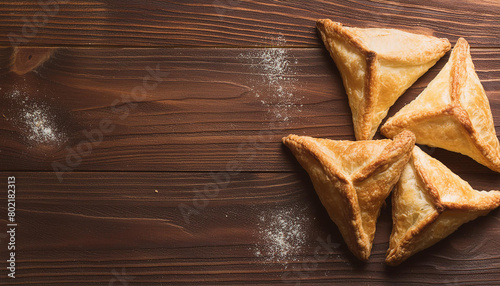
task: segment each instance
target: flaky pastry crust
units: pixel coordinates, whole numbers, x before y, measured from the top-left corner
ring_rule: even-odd
[[[358,140],[365,140],[372,139],[378,127],[392,105],[414,82],[432,66],[451,48],[448,40],[429,36],[410,33],[394,29],[356,28],[347,27],[327,19],[319,19],[317,23],[317,28],[326,47],[341,73],[352,113],[355,135]]]
[[[394,136],[403,130],[409,130],[416,134],[417,143],[445,149],[466,155],[496,172],[500,172],[500,144],[497,138],[489,102],[483,87],[477,75],[470,55],[469,46],[465,39],[459,38],[454,48],[447,63],[436,77],[418,97],[399,111],[384,124],[381,129],[382,134],[390,138]]]
[[[283,138],[283,142],[292,152],[302,166],[309,174],[319,198],[331,217],[338,227],[346,243],[353,254],[362,260],[367,260],[370,254],[376,226],[376,221],[379,215],[381,206],[398,180],[402,169],[409,159],[411,151],[414,145],[414,135],[410,132],[403,132],[392,140],[350,141],[338,141],[326,139],[320,139],[304,136],[290,135]]]
[[[414,254],[436,243],[455,231],[459,226],[478,217],[486,214],[500,205],[500,191],[476,191],[470,185],[455,174],[439,161],[431,157],[415,146],[411,158],[403,170],[392,196],[393,226],[386,258],[386,263],[393,266],[398,265]]]

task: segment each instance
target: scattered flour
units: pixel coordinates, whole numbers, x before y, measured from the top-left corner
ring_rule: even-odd
[[[278,47],[259,49],[257,51],[246,54],[241,54],[240,57],[250,63],[250,66],[253,72],[259,74],[261,77],[251,82],[251,87],[255,96],[261,104],[267,107],[267,111],[272,115],[272,121],[285,122],[290,120],[296,112],[301,112],[302,103],[300,104],[301,98],[294,95],[297,84],[297,68],[298,60],[290,54],[288,49],[280,47],[285,45],[286,41],[282,35],[277,38],[272,40],[273,45]]]
[[[259,220],[259,231],[258,233],[260,242],[256,246],[253,253],[258,257],[263,257],[269,261],[280,262],[284,264],[288,261],[297,261],[297,256],[301,251],[307,240],[307,235],[308,217],[301,215],[300,209],[296,208],[281,208],[261,213]]]
[[[12,122],[15,126],[19,127],[25,139],[27,139],[30,143],[47,144],[52,144],[57,145],[65,141],[66,137],[64,134],[56,124],[56,117],[48,106],[42,103],[39,103],[31,98],[28,93],[21,88],[14,86],[12,90],[6,94],[7,98],[11,100],[14,112],[9,116],[8,120]]]
[[[47,107],[36,103],[31,103],[22,109],[21,119],[23,124],[26,128],[26,135],[29,140],[39,143],[60,143],[63,138],[62,133],[58,132],[53,115],[51,115]]]
[[[247,65],[249,65],[252,75],[247,81],[257,102],[266,108],[269,118],[269,128],[280,128],[287,124],[302,111],[301,97],[295,96],[298,84],[297,75],[299,71],[297,67],[298,61],[285,46],[286,40],[282,35],[271,40],[273,47],[256,49],[249,53],[239,55],[240,59]],[[255,235],[258,237],[258,242],[253,249],[255,256],[260,257],[270,262],[279,262],[288,267],[288,261],[297,261],[307,241],[308,225],[308,219],[298,207],[284,207],[280,207],[261,213],[259,218],[258,231]]]
[[[19,90],[15,89],[9,93],[8,96],[9,98],[13,99],[18,98],[21,94]]]

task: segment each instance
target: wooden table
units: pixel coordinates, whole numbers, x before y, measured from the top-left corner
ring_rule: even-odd
[[[335,139],[354,139],[350,111],[338,71],[317,36],[314,20],[327,17],[351,26],[396,28],[448,38],[453,45],[460,35],[468,39],[476,69],[489,98],[497,128],[500,133],[500,3],[496,1],[421,1],[364,0],[310,1],[196,0],[144,1],[118,0],[53,0],[51,5],[30,1],[3,0],[0,4],[0,184],[4,190],[0,210],[1,285],[52,284],[110,285],[285,284],[383,284],[420,285],[424,283],[490,285],[500,282],[500,210],[467,224],[440,243],[420,253],[395,269],[383,264],[391,227],[390,204],[382,210],[371,258],[366,264],[356,260],[346,247],[338,231],[321,206],[307,175],[279,139],[291,133]],[[500,176],[466,157],[440,149],[425,149],[477,189],[499,189]],[[7,223],[7,177],[15,176],[16,195],[15,230],[16,279],[7,278]],[[448,59],[448,54],[406,92],[390,110],[390,116],[420,93]]]

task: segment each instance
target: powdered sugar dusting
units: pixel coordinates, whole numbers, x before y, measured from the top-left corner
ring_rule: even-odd
[[[63,139],[64,136],[59,131],[55,124],[54,117],[46,106],[35,103],[30,103],[22,110],[21,121],[25,128],[27,139],[39,143],[60,143]]]
[[[240,54],[240,58],[250,67],[252,75],[247,80],[247,84],[251,87],[253,96],[258,103],[265,107],[269,117],[269,125],[272,129],[274,124],[279,124],[278,128],[282,128],[284,124],[288,124],[302,109],[301,97],[295,95],[298,85],[297,74],[299,73],[298,62],[289,49],[285,48],[286,40],[282,35],[271,40],[273,47],[255,49],[246,54]],[[258,232],[254,235],[258,236],[258,241],[253,250],[255,255],[271,262],[278,262],[288,266],[288,261],[297,261],[307,241],[308,217],[304,215],[300,207],[278,207],[261,213],[259,217]]]
[[[297,254],[301,254],[302,248],[306,243],[307,236],[308,217],[301,214],[300,209],[294,208],[280,208],[262,213],[259,218],[259,231],[258,233],[260,242],[256,246],[253,253],[258,257],[262,257],[270,261],[280,262],[286,264],[287,261],[297,261]]]
[[[280,47],[285,45],[286,41],[282,35],[277,38],[272,39],[273,45],[278,47],[259,49],[257,51],[246,54],[241,54],[240,57],[248,61],[252,70],[260,75],[260,78],[251,82],[251,87],[255,96],[261,104],[267,107],[267,111],[272,115],[272,120],[280,122],[288,122],[297,112],[301,112],[302,104],[299,103],[301,99],[293,94],[296,90],[297,82],[296,76],[298,72],[297,68],[298,60],[290,53],[288,49]]]
[[[11,91],[8,95],[9,98],[13,99],[18,98],[21,94],[19,90],[15,89]]]
[[[15,111],[6,119],[19,128],[24,138],[32,144],[43,144],[58,145],[66,140],[66,136],[57,123],[56,116],[50,107],[44,103],[39,102],[33,99],[27,91],[25,91],[23,87],[14,86],[10,91],[6,93],[6,98],[11,100],[12,107]]]

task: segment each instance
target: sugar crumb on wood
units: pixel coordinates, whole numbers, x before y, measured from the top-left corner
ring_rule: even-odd
[[[256,99],[263,105],[267,107],[267,111],[271,116],[270,120],[283,123],[290,121],[297,113],[301,112],[301,98],[295,94],[298,84],[297,75],[299,71],[297,67],[298,63],[298,59],[291,54],[289,49],[283,47],[286,43],[285,37],[280,35],[276,38],[270,39],[274,47],[260,49],[244,54],[240,54],[240,58],[250,65],[252,72],[258,74],[257,79],[248,80]]]
[[[258,242],[254,249],[254,256],[265,258],[268,261],[279,262],[285,264],[289,261],[295,261],[297,257],[302,251],[307,242],[308,235],[309,218],[304,214],[300,208],[296,207],[277,207],[268,211],[264,211],[259,215],[258,232]]]

